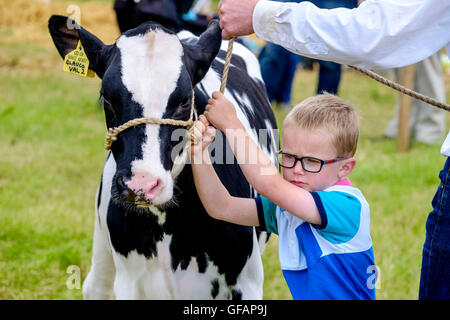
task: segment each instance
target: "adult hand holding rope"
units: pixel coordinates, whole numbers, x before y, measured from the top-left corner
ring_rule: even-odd
[[[252,13],[256,4],[260,0],[248,0],[246,1],[220,1],[218,8],[218,12],[220,19],[220,26],[222,30],[222,37],[225,39],[229,39],[244,35],[246,35],[254,33],[252,21]]]

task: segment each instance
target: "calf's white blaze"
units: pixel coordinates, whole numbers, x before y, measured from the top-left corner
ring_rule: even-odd
[[[120,50],[122,62],[122,82],[132,95],[133,100],[143,107],[143,117],[162,118],[170,96],[177,86],[177,81],[181,72],[183,49],[176,35],[167,33],[159,29],[151,30],[145,34],[128,37],[122,35],[117,42],[117,46]],[[173,180],[171,172],[164,169],[161,160],[159,134],[159,125],[147,124],[145,129],[146,140],[142,147],[143,158],[134,160],[131,164],[131,170],[133,175],[138,172],[146,172],[161,179],[163,186],[162,192],[153,199],[153,204],[161,204],[171,200],[173,193]]]

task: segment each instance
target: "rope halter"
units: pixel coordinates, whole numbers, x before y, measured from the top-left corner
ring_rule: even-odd
[[[193,143],[196,144],[199,142],[195,137],[193,133],[194,129],[194,123],[193,119],[194,115],[195,99],[194,89],[193,87],[192,92],[191,108],[189,120],[185,121],[181,120],[154,118],[137,118],[129,121],[117,127],[108,129],[105,140],[105,149],[110,150],[113,142],[117,140],[117,135],[128,128],[142,124],[149,124],[168,125],[186,127],[188,135]],[[235,38],[229,40],[227,53],[221,81],[220,92],[223,94],[225,90],[232,53],[233,45]],[[155,205],[148,205],[148,209],[158,216],[158,221],[160,220],[161,212]],[[186,149],[187,151],[191,143],[186,143],[183,150],[183,154],[186,155]]]
[[[192,136],[192,132],[194,123],[193,119],[195,102],[194,95],[194,89],[192,89],[192,95],[190,115],[189,120],[178,120],[163,118],[165,119],[157,118],[136,118],[129,121],[117,127],[113,128],[109,128],[107,132],[104,146],[106,150],[110,150],[113,142],[117,140],[118,134],[127,129],[141,124],[147,124],[168,125],[186,127],[190,136]]]
[[[117,140],[117,135],[121,132],[131,127],[136,126],[142,124],[147,124],[168,125],[186,127],[190,138],[196,140],[193,134],[193,129],[194,123],[193,118],[195,101],[194,100],[194,89],[192,89],[192,93],[191,110],[190,117],[188,121],[170,119],[152,118],[137,118],[129,121],[117,127],[113,128],[109,128],[106,135],[105,144],[105,149],[110,150],[113,142]],[[235,38],[229,40],[227,53],[225,61],[224,68],[221,81],[220,91],[223,95],[227,80],[229,68],[231,60],[233,45]],[[199,141],[194,141],[196,145]]]

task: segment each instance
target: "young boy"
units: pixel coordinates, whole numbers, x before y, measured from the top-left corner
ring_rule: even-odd
[[[221,93],[215,92],[209,101],[205,112],[195,124],[191,152],[193,173],[196,187],[201,200],[209,215],[215,218],[242,225],[257,226],[279,235],[279,257],[282,271],[294,299],[375,299],[374,278],[375,267],[370,230],[370,217],[369,206],[360,191],[352,186],[347,176],[354,168],[356,163],[354,156],[359,135],[359,121],[354,109],[349,103],[333,95],[323,94],[309,98],[293,108],[286,117],[282,128],[283,148],[280,152],[280,164],[283,168],[283,178],[269,159],[247,134],[238,118],[234,107]],[[224,133],[246,178],[260,195],[254,199],[232,197],[221,183],[209,161],[208,145],[214,140],[215,130],[209,122]],[[258,162],[248,163],[245,153],[257,156]],[[233,141],[245,141],[246,152],[238,152],[240,146]]]

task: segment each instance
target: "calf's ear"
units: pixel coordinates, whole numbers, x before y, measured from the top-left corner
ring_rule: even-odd
[[[55,45],[59,53],[63,59],[69,53],[77,48],[78,41],[80,41],[89,60],[89,68],[96,72],[96,73],[101,79],[106,69],[106,64],[109,53],[110,46],[104,45],[102,41],[79,25],[72,19],[64,16],[56,15],[52,15],[49,20],[48,25],[49,31]]]
[[[207,30],[203,33],[195,44],[183,44],[184,53],[183,58],[183,62],[192,80],[193,86],[194,86],[203,79],[210,67],[214,59],[218,54],[222,42],[221,31],[218,20],[212,20],[209,24]]]

